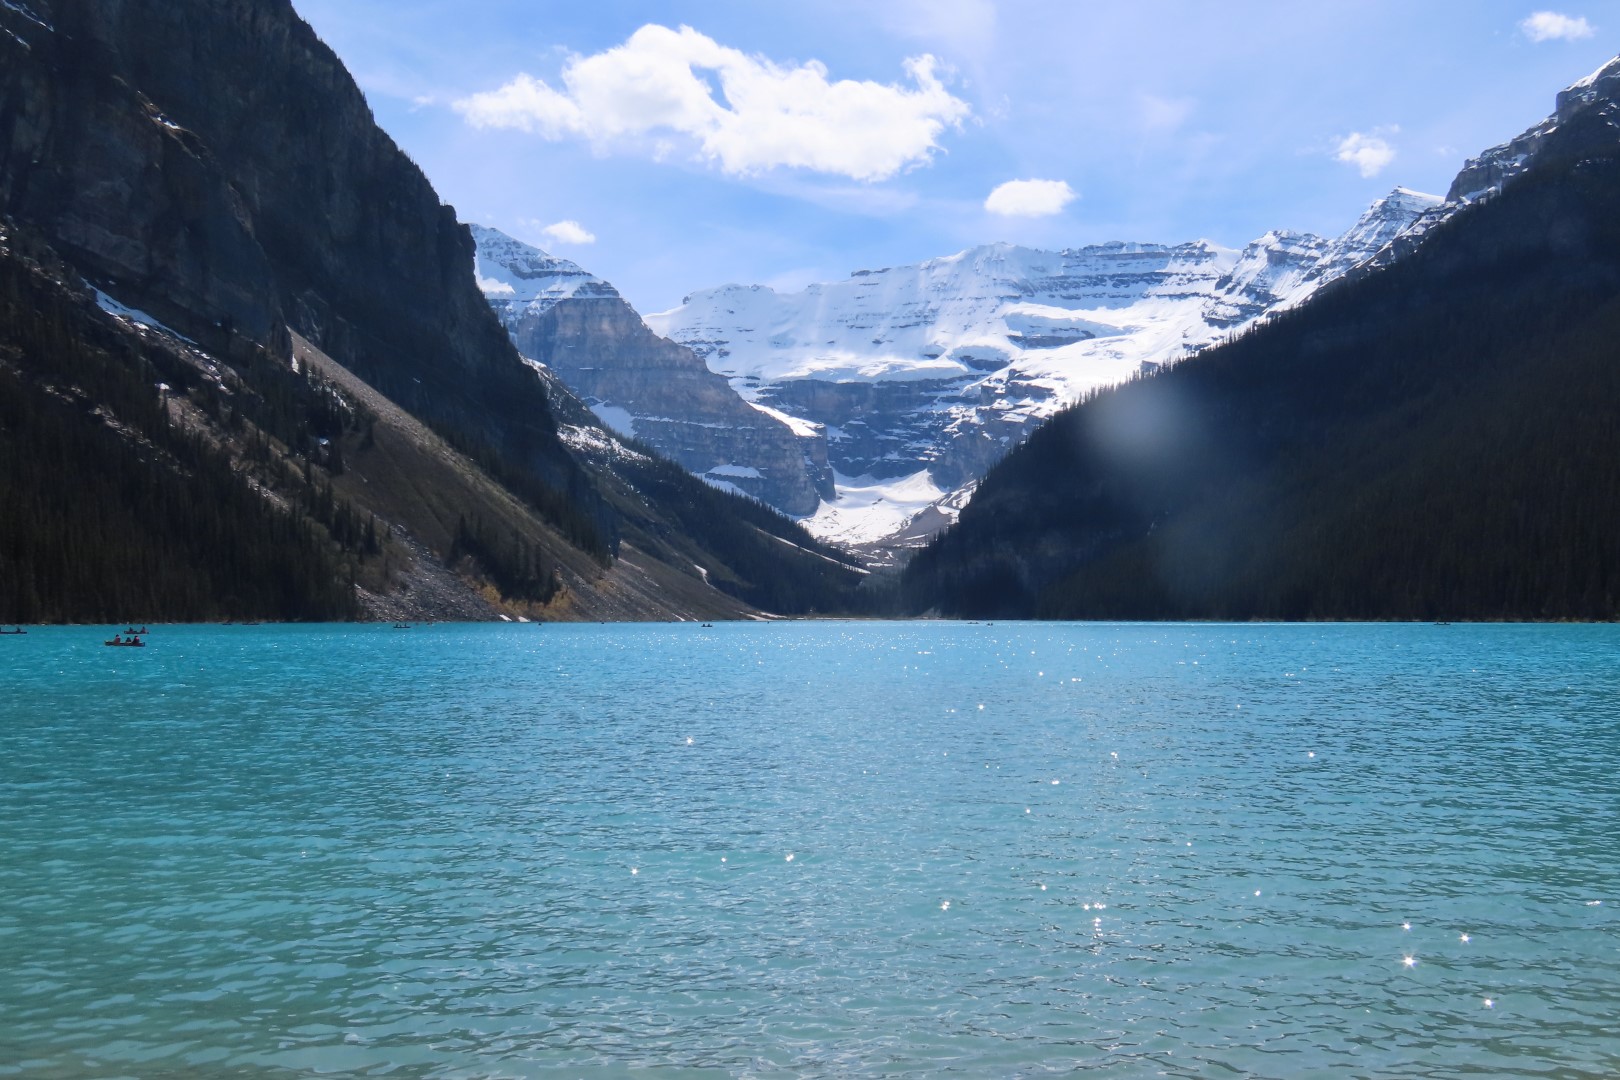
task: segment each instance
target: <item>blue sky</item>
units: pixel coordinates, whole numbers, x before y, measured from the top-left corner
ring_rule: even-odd
[[[735,281],[791,288],[1003,240],[1050,248],[1116,240],[1179,242],[1202,237],[1236,247],[1275,227],[1338,234],[1374,199],[1396,185],[1442,194],[1465,158],[1526,128],[1551,112],[1555,92],[1620,53],[1620,0],[1551,6],[1493,0],[1274,3],[1114,0],[842,0],[558,3],[551,0],[295,0],[295,5],[352,70],[381,122],[465,219],[492,225],[576,261],[613,282],[644,313],[671,307],[692,289]]]

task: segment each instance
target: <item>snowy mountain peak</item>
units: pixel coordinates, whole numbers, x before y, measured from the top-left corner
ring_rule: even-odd
[[[532,309],[537,313],[564,299],[572,297],[617,297],[618,293],[611,284],[595,276],[569,260],[551,255],[541,249],[517,240],[496,229],[476,224],[469,226],[476,244],[475,271],[480,289],[491,303],[514,308]]]
[[[1616,56],[1597,70],[1560,92],[1556,98],[1554,118],[1562,122],[1582,109],[1601,99],[1613,100],[1620,95],[1620,56]]]
[[[1363,215],[1363,221],[1374,215],[1419,214],[1443,202],[1443,197],[1397,186],[1389,194],[1374,202],[1367,212]]]

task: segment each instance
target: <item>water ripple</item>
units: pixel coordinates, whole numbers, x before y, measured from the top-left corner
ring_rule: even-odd
[[[677,1076],[1043,1076],[1093,1067],[1118,1076],[1600,1077],[1620,1072],[1620,925],[1620,631],[1607,627],[904,625],[825,623],[718,627],[158,627],[147,650],[101,650],[95,631],[46,628],[4,643],[0,702],[0,1077],[617,1076],[637,1067]]]

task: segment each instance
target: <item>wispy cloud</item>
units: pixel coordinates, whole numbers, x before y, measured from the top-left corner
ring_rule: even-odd
[[[1009,181],[997,186],[984,201],[984,208],[991,213],[1004,216],[1037,217],[1055,215],[1078,196],[1066,181],[1056,180],[1031,179]]]
[[[1193,100],[1184,98],[1176,99],[1163,98],[1152,95],[1144,95],[1140,101],[1141,119],[1143,127],[1151,131],[1169,132],[1180,128],[1193,111],[1195,104]]]
[[[904,61],[909,85],[830,79],[825,65],[815,60],[789,67],[721,45],[687,26],[676,30],[650,24],[636,31],[624,44],[593,55],[572,57],[563,67],[560,90],[524,73],[497,89],[456,101],[455,108],[475,127],[520,129],[548,139],[583,138],[602,150],[633,144],[658,157],[667,157],[680,139],[729,175],[751,175],[784,166],[874,182],[929,160],[946,128],[959,127],[970,107],[946,89],[929,54]],[[718,81],[718,97],[707,75]]]
[[[987,56],[995,46],[998,18],[994,0],[887,0],[881,4],[858,3],[860,7],[883,22],[891,31],[942,49],[950,58]]]
[[[564,220],[546,226],[540,231],[548,238],[556,243],[572,245],[585,245],[596,243],[596,236],[581,226],[576,220]]]
[[[1539,43],[1551,40],[1572,41],[1591,37],[1595,31],[1584,17],[1575,17],[1551,11],[1538,11],[1519,22],[1519,29],[1530,41]]]
[[[1400,132],[1398,125],[1384,128],[1378,128],[1368,133],[1354,132],[1338,140],[1334,149],[1334,160],[1357,167],[1362,177],[1369,178],[1376,176],[1395,159],[1397,153],[1386,137]]]

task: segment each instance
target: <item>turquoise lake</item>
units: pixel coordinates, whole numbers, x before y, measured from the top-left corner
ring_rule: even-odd
[[[155,627],[146,650],[102,648],[106,628],[44,628],[0,640],[0,1077],[535,1076],[1048,1076],[1090,1069],[1105,1077],[1603,1077],[1620,1075],[1620,627],[1599,626],[820,623],[734,625]]]

